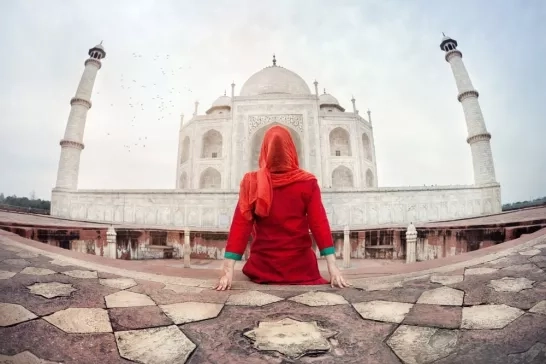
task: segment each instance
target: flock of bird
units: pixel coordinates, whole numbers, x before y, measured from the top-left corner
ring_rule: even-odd
[[[110,102],[110,108],[122,107],[129,110],[130,115],[124,114],[124,119],[129,121],[130,127],[136,128],[139,121],[150,123],[150,115],[153,114],[156,122],[179,120],[177,116],[181,112],[177,109],[180,100],[187,96],[191,97],[192,90],[187,87],[177,88],[170,86],[174,83],[179,83],[180,73],[192,68],[176,64],[170,54],[162,55],[154,55],[150,58],[138,53],[132,53],[132,57],[139,63],[144,61],[138,72],[143,72],[143,76],[127,75],[127,69],[119,76],[119,90],[115,91],[117,102]],[[142,136],[132,142],[122,145],[128,153],[137,148],[145,148],[148,137]],[[153,79],[153,83],[146,83],[145,79]],[[151,64],[160,64],[159,68],[150,66]],[[117,104],[123,99],[127,104]],[[113,132],[109,131],[105,134],[110,137]],[[100,90],[95,93],[100,94]]]

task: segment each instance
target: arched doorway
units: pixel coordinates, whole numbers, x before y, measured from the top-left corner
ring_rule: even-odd
[[[250,170],[254,170],[258,169],[258,160],[264,136],[266,131],[270,128],[275,125],[280,125],[287,128],[289,130],[295,145],[298,156],[299,163],[301,168],[304,168],[303,151],[301,140],[299,134],[294,130],[288,126],[276,123],[272,123],[265,126],[258,130],[252,137],[250,142],[251,144]]]

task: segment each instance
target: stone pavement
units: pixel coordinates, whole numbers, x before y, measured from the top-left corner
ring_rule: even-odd
[[[340,290],[324,286],[261,286],[238,281],[231,292],[217,292],[211,289],[214,281],[175,277],[112,268],[62,254],[35,248],[5,234],[0,235],[0,363],[230,363],[421,363],[545,364],[546,357],[546,231],[540,231],[524,243],[469,261],[424,271],[381,278],[353,280],[354,287]]]

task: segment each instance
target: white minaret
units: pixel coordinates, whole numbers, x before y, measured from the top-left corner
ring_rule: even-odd
[[[101,68],[101,59],[105,58],[106,53],[101,43],[90,49],[88,53],[90,57],[85,62],[85,68],[75,95],[70,102],[71,108],[66,127],[64,137],[60,142],[61,148],[61,153],[58,170],[56,185],[55,189],[60,189],[73,190],[77,189],[78,181],[80,158],[81,151],[84,149],[83,138],[87,114],[88,111],[91,107],[91,95],[98,70]]]
[[[444,35],[440,47],[445,53],[445,59],[450,64],[455,79],[458,92],[458,100],[462,105],[467,127],[468,134],[467,141],[471,148],[474,174],[474,180],[476,185],[482,185],[492,183],[496,183],[494,164],[490,144],[491,135],[487,130],[478,100],[479,94],[474,88],[471,81],[462,59],[462,54],[457,48],[457,41]]]

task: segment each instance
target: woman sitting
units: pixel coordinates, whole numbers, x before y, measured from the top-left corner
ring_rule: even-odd
[[[312,248],[311,231],[322,256],[326,256],[331,286],[345,287],[349,285],[345,280],[335,262],[335,251],[329,223],[322,203],[319,185],[315,176],[299,168],[298,158],[295,146],[288,129],[280,126],[273,126],[265,134],[259,159],[259,170],[245,174],[240,186],[239,200],[235,211],[227,242],[221,277],[215,289],[222,290],[231,289],[235,262],[242,258],[251,234],[253,235],[249,258],[243,268],[243,273],[256,283],[273,284],[316,285],[329,283],[319,273],[317,258]]]

